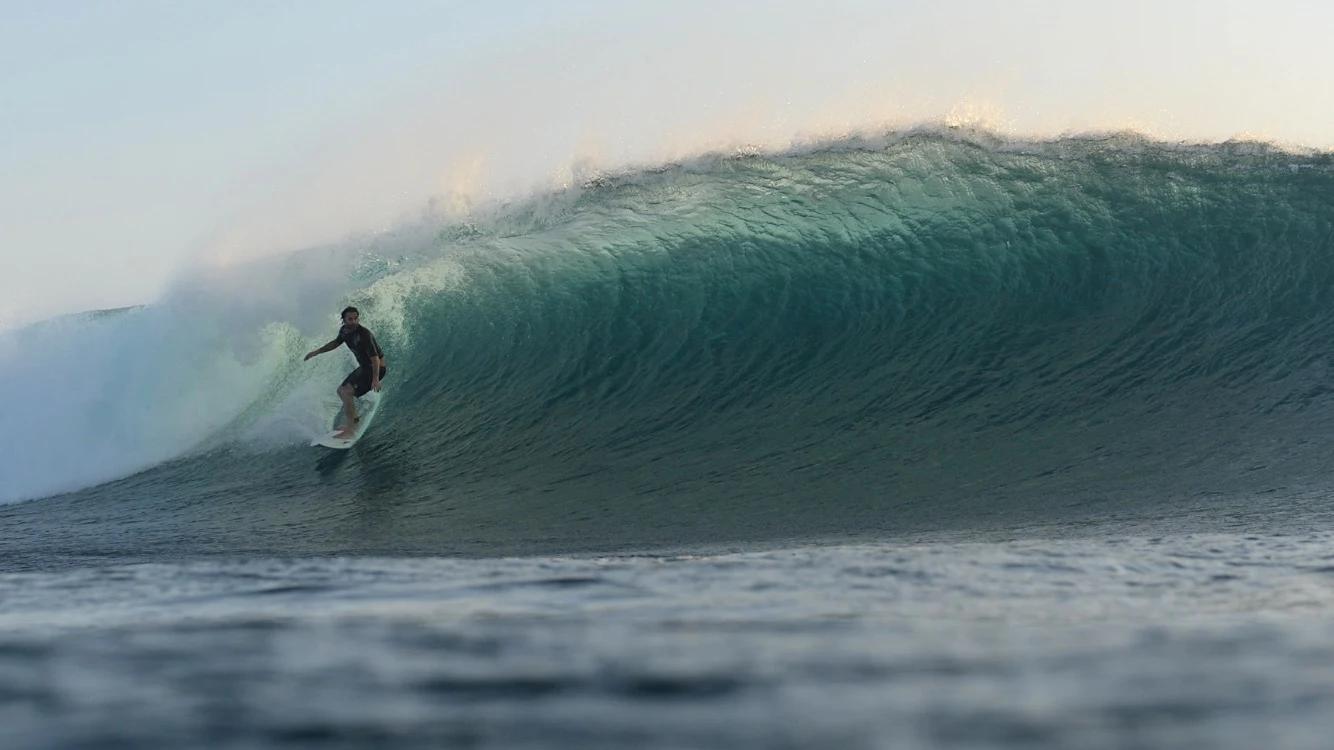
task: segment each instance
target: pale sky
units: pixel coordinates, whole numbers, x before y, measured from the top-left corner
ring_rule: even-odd
[[[676,158],[706,149],[748,144],[780,146],[794,138],[944,118],[971,118],[1020,135],[1132,127],[1166,139],[1219,140],[1242,135],[1324,148],[1334,145],[1334,4],[1323,0],[1128,0],[1124,2],[825,0],[623,2],[608,0],[451,2],[344,0],[189,2],[0,0],[0,262],[0,330],[54,314],[153,301],[182,264],[277,252],[391,224],[435,196],[458,206],[566,178],[584,168]]]

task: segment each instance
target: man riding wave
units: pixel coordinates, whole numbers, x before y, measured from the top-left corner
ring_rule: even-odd
[[[337,393],[343,403],[347,421],[336,437],[343,439],[350,439],[355,436],[359,420],[354,400],[373,390],[377,392],[381,391],[381,380],[387,371],[384,354],[371,332],[359,324],[359,310],[355,307],[349,306],[342,311],[341,318],[343,323],[336,338],[322,347],[306,354],[303,361],[335,349],[344,344],[352,351],[358,362],[358,367],[347,376],[337,389]]]

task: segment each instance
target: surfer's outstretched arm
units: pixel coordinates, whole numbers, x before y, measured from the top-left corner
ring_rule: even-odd
[[[312,351],[306,354],[303,360],[304,361],[308,360],[318,355],[332,351],[341,345],[341,341],[337,338],[320,348]]]

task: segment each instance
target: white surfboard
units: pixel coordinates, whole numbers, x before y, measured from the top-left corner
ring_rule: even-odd
[[[381,399],[382,393],[373,391],[360,398],[356,403],[359,419],[358,428],[353,436],[349,438],[338,437],[342,425],[347,421],[342,409],[340,409],[330,432],[312,441],[311,446],[322,446],[337,449],[349,449],[365,434],[378,410]]]

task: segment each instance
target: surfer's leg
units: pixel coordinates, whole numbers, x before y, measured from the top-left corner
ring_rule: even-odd
[[[355,422],[358,418],[356,410],[356,402],[354,389],[351,385],[339,387],[338,393],[344,405],[345,413],[351,422]]]
[[[356,410],[354,392],[352,386],[348,385],[341,385],[337,391],[344,405],[344,412],[347,417],[347,421],[340,432],[340,437],[349,437],[355,433],[358,416]]]
[[[340,437],[350,437],[355,434],[358,417],[355,404],[356,392],[355,383],[359,374],[359,369],[352,372],[337,389],[337,393],[344,405],[344,410],[347,420],[340,433]]]

